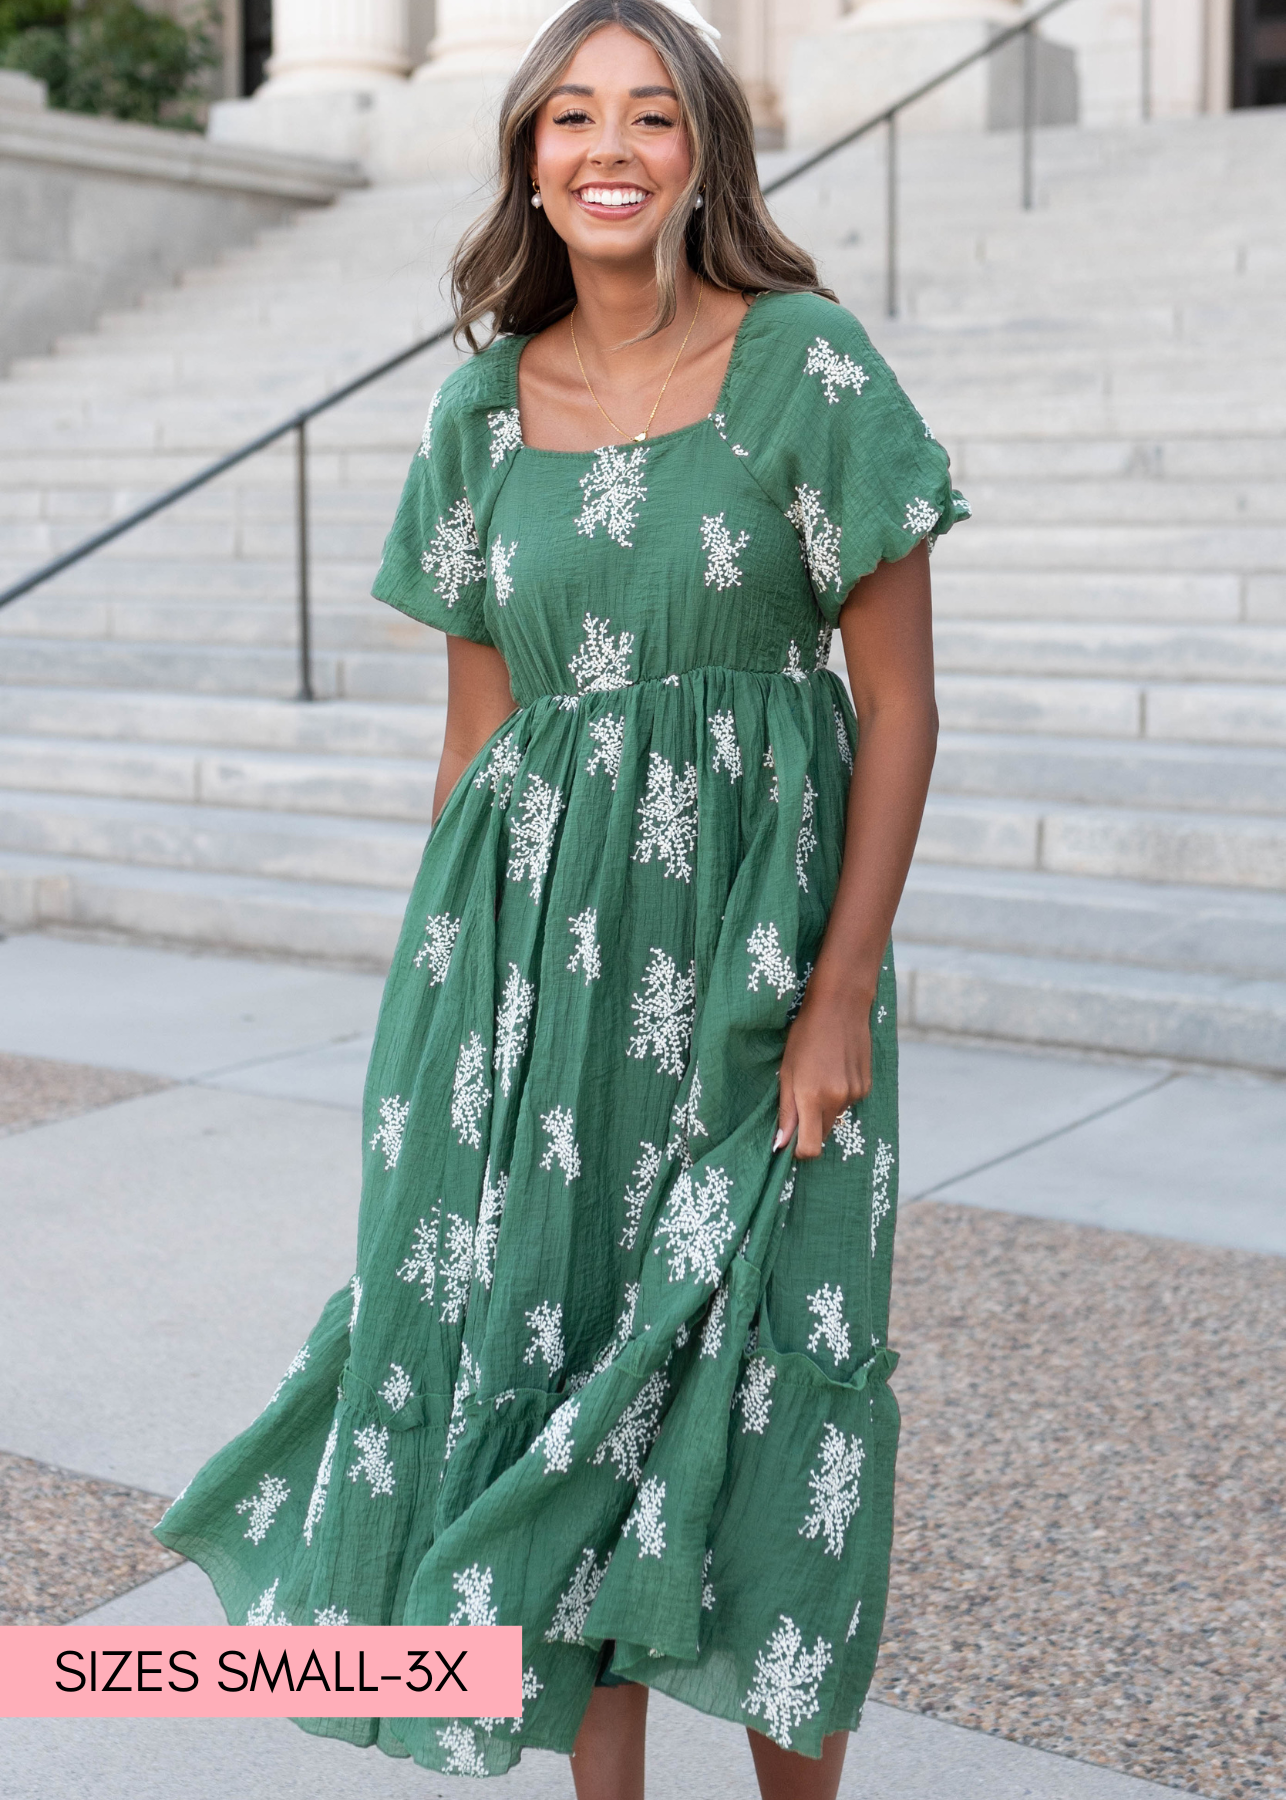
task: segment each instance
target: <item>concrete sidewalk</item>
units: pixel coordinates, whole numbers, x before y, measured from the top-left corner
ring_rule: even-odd
[[[357,1105],[382,984],[370,975],[29,936],[0,941],[0,1051],[147,1072],[175,1085],[0,1140],[0,1258],[9,1274],[0,1345],[7,1371],[0,1449],[163,1494],[176,1493],[199,1464],[257,1413],[329,1294],[351,1274],[359,1180]],[[1286,1255],[1286,1083],[1165,1067],[914,1041],[903,1046],[903,1205],[922,1197]],[[464,1784],[307,1737],[290,1724],[8,1722],[0,1725],[3,1791],[16,1797],[223,1795],[455,1794]],[[939,1800],[974,1794],[996,1800],[1120,1800],[1172,1790],[873,1703],[849,1758],[844,1794]],[[743,1733],[654,1697],[651,1793],[754,1794]],[[140,1624],[218,1621],[206,1579],[186,1565],[121,1597],[92,1617]],[[515,1796],[571,1794],[565,1762],[534,1755],[504,1785]]]

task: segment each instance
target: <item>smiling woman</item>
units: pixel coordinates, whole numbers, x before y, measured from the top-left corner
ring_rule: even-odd
[[[537,37],[503,105],[499,194],[454,266],[460,329],[477,350],[435,397],[375,584],[376,596],[448,634],[449,697],[433,827],[386,988],[368,1076],[356,1274],[328,1305],[261,1418],[202,1470],[157,1528],[160,1538],[210,1571],[231,1619],[522,1625],[524,1710],[517,1720],[311,1720],[306,1727],[462,1775],[503,1774],[529,1746],[569,1751],[579,1800],[641,1800],[648,1689],[747,1726],[765,1800],[832,1800],[878,1653],[886,1595],[898,1417],[886,1337],[897,1180],[896,989],[888,935],[915,841],[935,744],[927,545],[966,513],[940,448],[855,319],[819,288],[811,259],[776,231],[759,192],[745,100],[685,0],[575,0]],[[853,698],[826,666],[834,626],[842,631]]]

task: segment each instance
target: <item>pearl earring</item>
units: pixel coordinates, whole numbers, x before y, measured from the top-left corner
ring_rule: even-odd
[[[704,198],[699,192],[694,201],[694,210],[702,208],[704,205]]]
[[[532,207],[538,210],[543,207],[543,202],[538,184],[534,186],[534,190],[531,196],[531,202]]]

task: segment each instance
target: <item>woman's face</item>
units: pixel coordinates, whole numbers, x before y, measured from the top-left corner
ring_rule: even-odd
[[[686,186],[691,173],[690,146],[669,73],[652,46],[615,23],[598,29],[581,45],[536,118],[532,177],[539,185],[546,216],[573,256],[603,264],[649,263],[662,222]]]

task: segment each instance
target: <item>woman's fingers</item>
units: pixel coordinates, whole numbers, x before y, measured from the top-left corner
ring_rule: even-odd
[[[796,1109],[792,1083],[784,1067],[780,1072],[778,1126],[772,1149],[776,1152],[788,1142],[798,1123],[798,1115]]]

